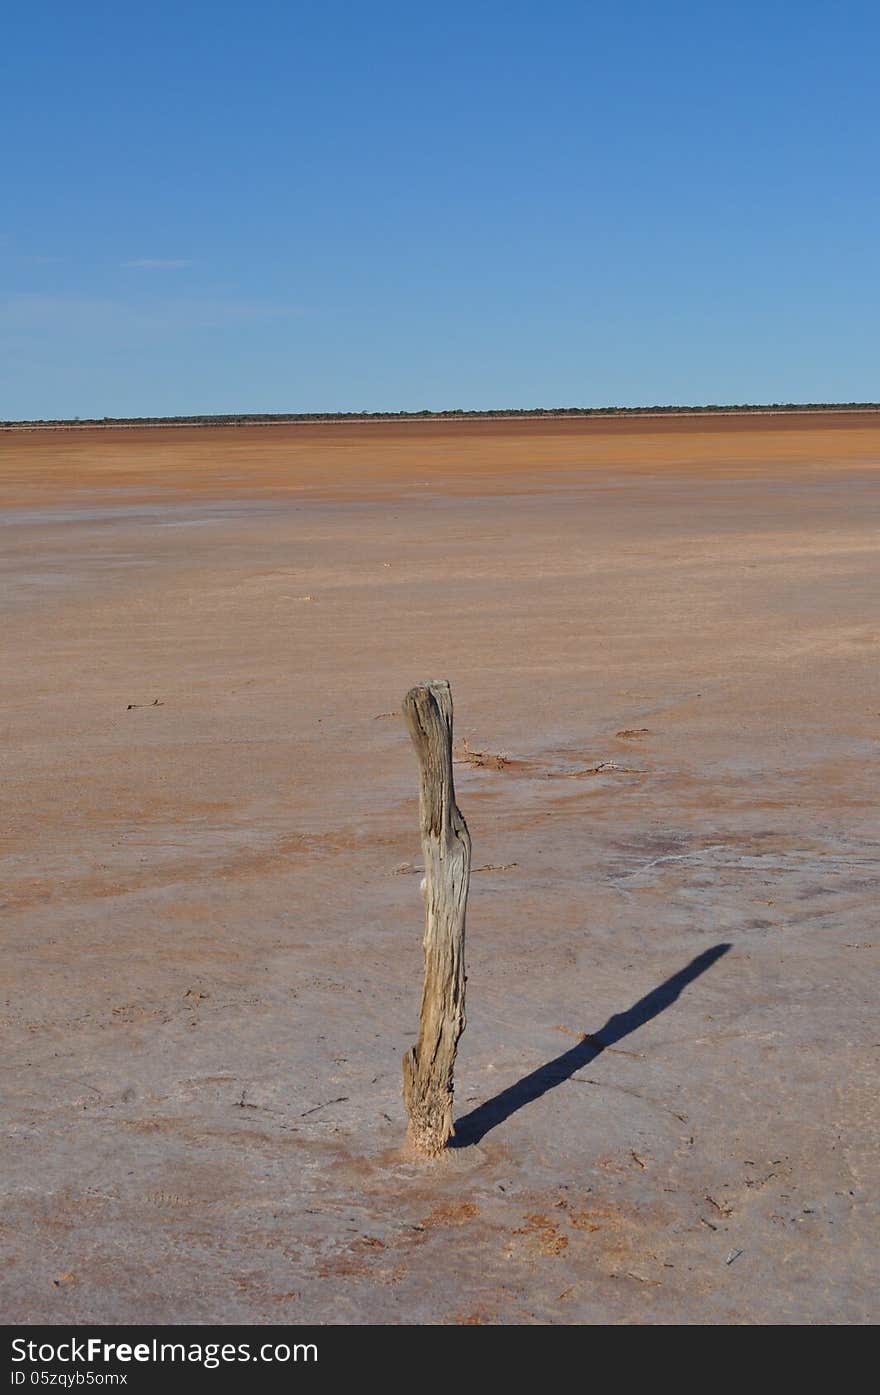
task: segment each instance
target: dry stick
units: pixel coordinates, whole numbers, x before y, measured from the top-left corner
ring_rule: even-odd
[[[458,1040],[466,1024],[464,952],[466,906],[470,876],[471,840],[464,820],[455,802],[452,768],[452,696],[447,681],[434,681],[412,688],[404,700],[403,709],[420,764],[420,809],[422,845],[425,867],[425,970],[418,1043],[403,1056],[403,1095],[409,1121],[409,1137],[416,1150],[429,1157],[439,1154],[453,1133],[453,1071]]]

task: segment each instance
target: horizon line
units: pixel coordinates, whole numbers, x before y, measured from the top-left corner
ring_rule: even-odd
[[[789,403],[676,405],[581,407],[391,410],[385,411],[289,412],[266,413],[254,412],[202,413],[161,415],[6,419],[0,420],[0,430],[39,428],[86,428],[93,427],[271,425],[369,421],[488,420],[530,418],[549,419],[637,416],[748,415],[775,415],[832,412],[880,412],[880,402]]]

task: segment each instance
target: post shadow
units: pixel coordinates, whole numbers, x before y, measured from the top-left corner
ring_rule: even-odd
[[[612,1015],[596,1035],[587,1035],[576,1045],[556,1058],[548,1062],[458,1120],[449,1147],[462,1148],[476,1144],[492,1129],[523,1107],[535,1101],[557,1085],[572,1077],[575,1072],[595,1059],[599,1054],[654,1018],[673,1004],[686,986],[702,974],[731,948],[730,943],[720,943],[703,952],[677,973],[652,990],[623,1013]]]

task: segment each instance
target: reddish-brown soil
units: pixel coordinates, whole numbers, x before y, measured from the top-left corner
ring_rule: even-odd
[[[869,1322],[877,1319],[876,962],[880,419],[869,414],[814,416],[0,433],[0,522],[3,612],[5,1176],[3,1310],[8,1321],[571,1323]],[[404,1156],[399,1063],[416,1030],[422,964],[415,761],[397,707],[412,682],[448,676],[456,699],[458,796],[475,844],[469,932],[469,1025],[459,1050],[459,1146],[433,1165]]]
[[[549,484],[577,482],[584,472],[609,471],[625,478],[673,469],[677,475],[759,477],[769,468],[799,470],[845,459],[850,468],[875,467],[880,439],[880,413],[844,413],[764,415],[476,421],[324,423],[240,428],[80,428],[0,432],[0,504],[46,503],[111,493],[116,502],[279,498],[302,493],[344,499],[378,498],[393,490],[423,490],[435,483],[452,493],[545,492]]]

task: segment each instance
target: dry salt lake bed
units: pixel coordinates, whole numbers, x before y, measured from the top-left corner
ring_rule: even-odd
[[[871,414],[0,433],[3,715],[4,1316],[18,1322],[865,1323],[877,1320],[877,761],[880,732],[880,420]],[[416,1035],[421,973],[417,768],[398,706],[413,682],[448,676],[456,702],[457,791],[475,845],[468,927],[468,1027],[458,1052],[456,1148],[432,1165],[405,1156],[399,1060]]]

